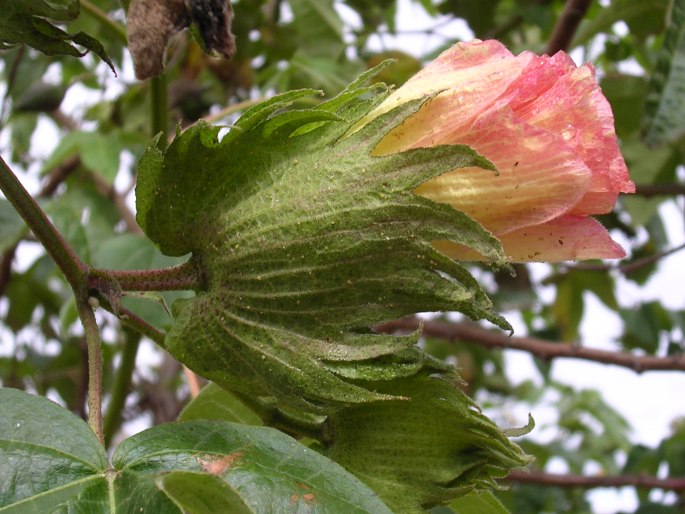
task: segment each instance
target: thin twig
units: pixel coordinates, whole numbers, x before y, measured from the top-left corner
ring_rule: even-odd
[[[666,371],[685,371],[685,354],[664,357],[635,355],[627,352],[600,350],[569,343],[546,341],[529,337],[511,337],[505,334],[485,329],[473,323],[463,322],[453,323],[441,321],[424,321],[417,318],[404,318],[377,326],[378,331],[387,333],[402,332],[412,332],[422,327],[422,333],[427,336],[440,338],[453,342],[462,341],[471,342],[491,348],[513,349],[527,352],[544,360],[559,358],[571,358],[615,365],[631,369],[638,373],[655,370]]]
[[[636,195],[648,198],[656,196],[674,196],[685,195],[685,184],[679,183],[671,183],[667,184],[637,184],[635,194]]]
[[[631,486],[642,489],[659,489],[675,491],[685,491],[685,478],[660,478],[646,475],[588,476],[565,474],[553,474],[537,471],[525,471],[513,470],[506,480],[510,482],[523,483],[570,488],[626,487]]]
[[[147,337],[162,348],[165,348],[164,340],[167,335],[122,305],[118,305],[114,308],[108,298],[100,294],[96,297],[101,307],[113,314],[123,323],[143,336]]]
[[[590,7],[592,0],[567,0],[563,11],[553,31],[547,46],[546,53],[549,55],[553,55],[559,51],[567,50],[577,30],[580,23]]]

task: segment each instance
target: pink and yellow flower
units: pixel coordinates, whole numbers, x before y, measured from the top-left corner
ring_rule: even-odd
[[[525,52],[515,56],[497,41],[475,41],[454,45],[392,94],[368,117],[375,117],[406,101],[439,92],[437,96],[385,137],[374,151],[378,156],[413,148],[447,144],[467,144],[497,165],[499,175],[480,168],[458,169],[435,178],[420,186],[416,193],[438,202],[447,203],[473,217],[500,239],[508,257],[517,262],[624,257],[625,253],[601,224],[589,216],[611,212],[619,193],[631,193],[635,189],[618,146],[612,111],[597,83],[592,65],[576,66],[567,54],[560,52],[551,57]],[[479,258],[473,252],[449,242],[436,242],[437,248],[453,257],[461,259]]]

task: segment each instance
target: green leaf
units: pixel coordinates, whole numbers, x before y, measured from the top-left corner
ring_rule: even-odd
[[[29,395],[21,391],[12,389],[0,389],[0,403],[3,407],[3,414],[0,418],[0,512],[4,514],[28,514],[32,513],[41,514],[52,512],[57,505],[95,485],[99,482],[104,483],[104,477],[100,474],[107,466],[107,455],[95,436],[81,419],[45,398]]]
[[[82,32],[69,34],[49,21],[66,22],[75,20],[79,16],[80,6],[78,0],[0,0],[0,49],[6,49],[18,44],[26,44],[49,55],[68,55],[80,57],[86,54],[78,49],[73,44],[79,45],[95,53],[114,70],[113,64],[107,55],[102,45],[95,39]]]
[[[0,252],[3,252],[14,245],[22,236],[26,229],[26,225],[21,217],[10,203],[10,202],[4,199],[0,199]]]
[[[5,295],[9,301],[9,308],[2,322],[16,333],[30,323],[35,310],[39,305],[44,311],[44,315],[49,315],[57,312],[64,300],[50,286],[50,281],[53,277],[56,269],[54,262],[50,257],[44,255],[36,260],[25,273],[13,273],[6,290]]]
[[[74,155],[79,155],[84,165],[90,170],[103,177],[109,184],[113,183],[119,169],[119,157],[123,147],[121,140],[116,133],[105,134],[98,132],[73,131],[66,135],[43,165],[43,172],[47,172],[66,159]]]
[[[160,475],[157,481],[157,486],[170,497],[187,514],[212,514],[219,513],[242,514],[251,514],[256,512],[244,503],[239,494],[218,477],[208,474],[185,472],[173,472]]]
[[[636,184],[648,184],[669,183],[673,181],[676,168],[680,162],[679,153],[671,146],[663,146],[658,148],[650,149],[642,142],[634,138],[624,140],[621,148],[630,172],[631,177]],[[621,200],[630,216],[634,225],[639,226],[647,224],[657,212],[663,200],[661,197],[646,198],[635,195],[626,195]]]
[[[44,514],[70,512],[86,512],[130,514],[145,512],[164,514],[231,512],[273,512],[391,514],[375,494],[340,466],[276,430],[264,427],[251,427],[224,422],[205,421],[160,425],[142,432],[124,441],[114,452],[111,466],[107,461],[107,454],[85,423],[73,414],[46,399],[10,389],[0,389],[0,401],[3,406],[3,415],[0,419],[0,514]]]
[[[413,190],[426,180],[452,169],[474,165],[492,169],[492,165],[467,147],[448,145],[378,157],[369,155],[381,137],[422,106],[424,100],[412,101],[387,113],[350,135],[351,128],[388,94],[381,85],[363,87],[360,80],[330,101],[307,110],[287,110],[288,105],[309,92],[296,90],[249,109],[220,142],[217,128],[199,123],[175,139],[163,154],[153,144],[140,162],[137,198],[139,224],[164,253],[177,256],[190,252],[207,277],[206,286],[195,298],[174,303],[175,325],[166,337],[166,348],[189,367],[223,387],[253,397],[275,397],[290,405],[315,410],[352,402],[374,401],[384,396],[351,383],[351,368],[359,368],[367,379],[386,380],[425,368],[440,370],[440,366],[412,348],[419,336],[399,337],[376,334],[370,330],[375,324],[419,311],[458,310],[474,318],[485,318],[507,328],[476,281],[462,266],[436,251],[430,242],[445,239],[464,244],[500,263],[505,261],[498,241],[463,213],[413,194]]]
[[[627,349],[634,349],[638,348],[643,350],[650,354],[654,354],[657,352],[662,333],[672,330],[672,320],[667,312],[659,302],[649,302],[632,309],[622,309],[619,312],[624,321],[624,332],[622,340],[623,346]]]
[[[187,421],[201,419],[209,419],[230,421],[246,425],[263,425],[262,420],[254,411],[233,394],[221,388],[215,384],[209,383],[200,392],[183,410],[179,416],[179,421]]]
[[[322,57],[330,60],[341,54],[345,47],[343,40],[343,23],[334,8],[332,0],[293,0],[289,2],[295,17],[294,23],[301,40],[301,50],[305,55]]]
[[[630,135],[638,133],[641,127],[641,121],[645,94],[647,87],[647,81],[644,77],[618,74],[613,74],[603,78],[601,82],[602,91],[610,103],[613,111],[617,135],[623,139]]]
[[[565,341],[577,341],[578,335],[579,325],[582,319],[584,311],[584,301],[582,296],[583,290],[578,287],[572,277],[567,276],[557,283],[556,297],[552,309],[561,334],[561,338]]]
[[[335,513],[390,513],[373,492],[338,465],[276,430],[264,427],[251,427],[224,422],[194,421],[185,423],[161,425],[140,433],[124,441],[113,453],[113,467],[119,471],[120,480],[139,491],[144,488],[152,492],[156,490],[156,481],[166,473],[181,470],[220,478],[233,493],[227,495],[224,488],[217,492],[216,501],[223,502],[237,494],[254,512],[279,511]],[[212,487],[211,480],[202,480],[204,487]],[[126,488],[122,488],[115,493],[127,493]]]
[[[644,125],[644,142],[652,147],[676,141],[685,134],[685,90],[685,0],[673,0],[669,25],[664,38],[663,46],[659,54],[655,71],[652,77],[646,99]]]

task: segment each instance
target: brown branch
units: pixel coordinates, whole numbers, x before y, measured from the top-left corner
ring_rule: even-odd
[[[658,196],[670,196],[685,195],[685,184],[679,183],[669,183],[667,184],[640,184],[636,185],[636,190],[634,194],[647,198]]]
[[[685,478],[660,478],[646,475],[590,476],[558,474],[551,474],[539,471],[527,471],[513,470],[506,480],[510,482],[523,483],[570,488],[577,488],[620,487],[631,486],[642,489],[661,489],[675,491],[685,491]]]
[[[549,55],[553,55],[559,51],[567,50],[575,34],[580,23],[585,15],[593,0],[567,0],[563,11],[553,31],[547,46],[546,53]]]
[[[99,192],[113,203],[124,223],[128,232],[139,235],[143,235],[143,232],[136,220],[135,216],[126,204],[125,195],[119,194],[113,185],[108,183],[105,179],[93,172],[91,176],[96,187]]]
[[[50,172],[39,193],[38,196],[46,198],[52,196],[56,191],[60,184],[62,184],[70,174],[74,172],[80,165],[82,160],[77,156],[73,156],[68,158],[58,165]]]
[[[527,352],[544,360],[556,358],[571,358],[615,365],[631,369],[638,373],[655,370],[666,371],[685,371],[685,354],[664,357],[635,355],[627,352],[601,350],[568,343],[547,341],[529,337],[511,337],[505,334],[485,329],[473,323],[467,322],[452,323],[441,321],[425,321],[415,318],[404,318],[377,326],[377,330],[384,333],[405,332],[412,332],[423,326],[422,333],[427,336],[440,338],[452,342],[463,341],[470,342],[493,348],[513,349]]]

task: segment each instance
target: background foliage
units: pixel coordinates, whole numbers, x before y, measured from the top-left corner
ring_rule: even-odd
[[[596,486],[638,486],[635,512],[681,513],[685,502],[685,421],[674,419],[663,440],[653,447],[633,441],[630,424],[603,399],[600,383],[596,389],[578,389],[554,378],[555,360],[567,355],[634,368],[683,371],[685,312],[681,289],[665,291],[663,299],[635,301],[658,275],[666,261],[682,263],[683,235],[671,228],[683,218],[683,120],[684,1],[626,0],[566,3],[559,0],[410,1],[322,0],[239,0],[234,3],[237,54],[229,61],[211,59],[185,32],[174,39],[169,50],[166,77],[160,81],[136,82],[126,44],[123,9],[115,0],[81,0],[81,13],[63,26],[68,34],[85,33],[101,43],[119,76],[92,53],[82,59],[49,55],[19,45],[0,52],[3,99],[0,115],[2,155],[11,160],[48,214],[84,261],[97,266],[125,269],[157,267],[178,262],[164,256],[143,236],[131,213],[136,163],[155,134],[205,118],[231,124],[234,114],[260,98],[299,87],[322,89],[330,98],[362,72],[391,56],[398,62],[382,71],[379,80],[399,85],[443,48],[470,36],[501,39],[513,52],[571,50],[580,61],[591,59],[613,108],[621,146],[639,191],[602,220],[631,253],[624,262],[518,266],[516,279],[476,268],[501,313],[517,325],[517,338],[506,340],[448,315],[425,325],[425,344],[435,356],[457,362],[465,381],[464,390],[502,424],[515,427],[526,423],[519,412],[544,407],[555,412],[545,440],[533,433],[519,442],[536,460],[531,474],[514,474],[498,497],[513,513],[593,512],[587,491]],[[0,199],[0,314],[0,378],[2,385],[49,396],[85,418],[87,383],[84,339],[70,290],[50,258],[39,249],[8,202]],[[189,381],[176,361],[109,315],[98,318],[103,329],[106,402],[105,435],[110,442],[143,427],[176,419],[195,391],[194,376]],[[124,304],[158,327],[170,326],[166,308],[178,293],[126,298]],[[621,326],[616,340],[598,341],[581,323],[599,302]],[[535,356],[535,376],[521,377],[498,347],[517,346]],[[678,403],[678,392],[665,389],[659,397],[634,397],[634,402]],[[419,28],[398,17],[398,7],[427,21]],[[258,423],[251,412],[235,412],[227,419]],[[412,319],[386,326],[388,331],[415,329]],[[90,45],[90,39],[61,38],[58,45]],[[585,13],[575,26],[568,4]],[[416,41],[416,48],[399,50],[398,41]],[[586,343],[612,351],[605,353],[586,352]]]

